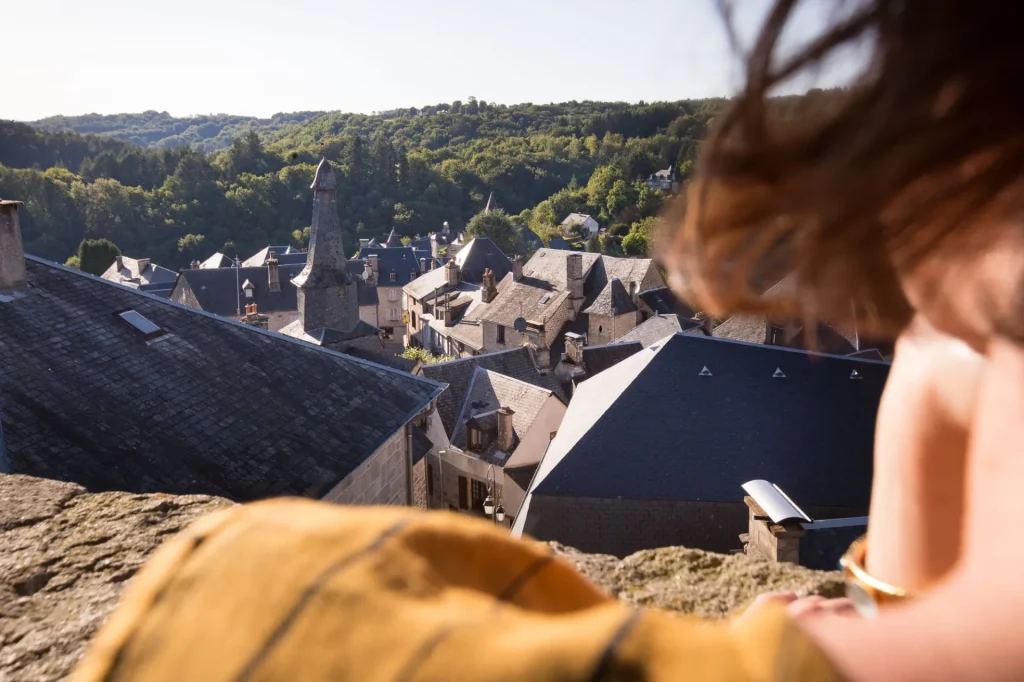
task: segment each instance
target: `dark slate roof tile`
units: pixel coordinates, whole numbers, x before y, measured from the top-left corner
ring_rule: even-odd
[[[363,261],[372,255],[377,256],[378,266],[378,285],[403,287],[415,279],[420,274],[419,263],[414,248],[401,247],[363,247],[356,258]]]
[[[867,508],[870,495],[875,417],[890,367],[885,363],[679,334],[659,346],[646,349],[580,385],[534,482],[534,494],[584,497],[726,501],[738,499],[740,484],[759,477],[776,483],[802,505]],[[786,378],[772,376],[781,368]],[[861,378],[850,379],[854,368]],[[700,375],[706,366],[711,375]]]
[[[455,261],[459,265],[461,272],[461,277],[464,281],[481,284],[484,271],[490,268],[494,273],[496,280],[501,281],[513,268],[510,260],[490,239],[479,237],[473,239],[459,250],[455,257]]]
[[[28,284],[23,295],[0,305],[0,406],[11,472],[80,483],[88,489],[219,495],[241,501],[284,495],[321,496],[352,471],[441,392],[440,384],[228,320],[31,257],[27,260]],[[162,333],[147,339],[118,314],[133,309],[159,327]]]
[[[446,432],[449,436],[453,435],[457,419],[476,369],[480,368],[492,371],[551,391],[565,403],[569,403],[569,395],[565,387],[552,372],[540,373],[526,348],[515,349],[465,358],[444,363],[425,365],[420,369],[421,375],[449,386],[437,400],[437,410]]]

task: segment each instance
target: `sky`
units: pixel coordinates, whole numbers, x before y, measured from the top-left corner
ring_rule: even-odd
[[[18,29],[5,32],[1,72],[6,86],[0,97],[0,119],[33,120],[53,115],[108,114],[157,110],[177,116],[222,113],[267,117],[277,112],[337,110],[364,113],[476,98],[501,104],[562,102],[574,100],[655,101],[722,96],[733,94],[741,83],[714,0],[431,0],[330,0],[323,2],[244,0],[4,0],[5,23]],[[787,44],[796,45],[818,31],[833,0],[808,0],[787,33]],[[828,66],[815,80],[792,83],[786,91],[841,84],[856,70],[853,58]],[[736,24],[741,37],[752,35],[769,4],[768,0],[737,0]]]

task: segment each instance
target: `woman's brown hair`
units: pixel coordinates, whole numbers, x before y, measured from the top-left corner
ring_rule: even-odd
[[[777,56],[779,39],[800,0],[776,0],[747,58],[745,87],[714,126],[686,195],[685,215],[666,259],[680,286],[712,313],[743,311],[805,316],[836,322],[854,322],[865,332],[897,332],[912,314],[898,284],[897,273],[913,267],[946,239],[971,236],[968,228],[985,211],[1006,211],[1003,202],[1024,171],[1024,4],[1015,0],[871,0],[850,5],[846,15],[784,62]],[[841,102],[833,111],[786,124],[773,115],[772,88],[843,47],[859,42],[871,46],[871,57],[860,80],[840,94]],[[769,300],[762,296],[766,285],[789,273],[794,284]]]

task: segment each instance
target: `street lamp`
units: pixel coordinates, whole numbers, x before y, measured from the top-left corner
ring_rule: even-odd
[[[497,488],[493,469],[493,465],[489,465],[487,474],[488,482],[488,494],[484,501],[483,506],[486,515],[492,518],[496,525],[505,521],[505,512],[500,502],[500,492]],[[498,495],[497,506],[495,503],[495,497],[492,495]]]

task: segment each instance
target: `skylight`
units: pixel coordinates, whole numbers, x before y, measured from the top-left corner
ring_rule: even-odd
[[[551,298],[551,294],[544,294],[541,298],[539,302],[541,304],[546,304]]]
[[[163,333],[161,328],[140,313],[134,310],[128,310],[118,314],[121,318],[143,336],[146,338],[152,338]]]
[[[710,370],[709,370],[707,366],[704,366],[700,372],[697,374],[700,376],[712,376],[712,374]]]
[[[786,378],[786,377],[785,373],[780,369],[782,368],[777,368],[773,374],[773,378]]]
[[[858,380],[863,378],[860,374],[856,369],[853,369],[849,378],[852,380]]]

